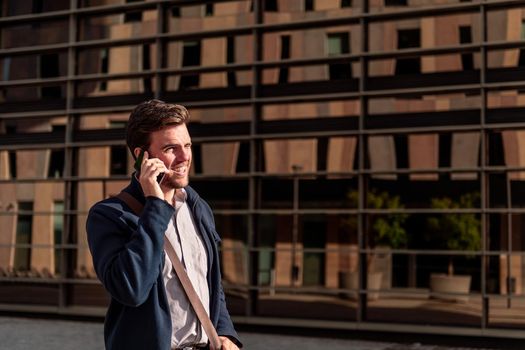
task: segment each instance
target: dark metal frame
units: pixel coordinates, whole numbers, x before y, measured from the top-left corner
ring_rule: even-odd
[[[490,111],[487,107],[487,96],[490,91],[525,88],[525,80],[492,81],[488,79],[487,56],[490,50],[525,48],[525,41],[503,42],[487,42],[487,16],[489,11],[522,7],[524,2],[517,0],[490,0],[384,12],[370,12],[368,0],[362,0],[361,13],[346,17],[273,24],[264,23],[263,0],[253,0],[253,24],[242,27],[186,33],[168,33],[167,11],[170,6],[188,6],[200,4],[226,2],[232,0],[163,0],[91,7],[78,7],[79,0],[70,0],[70,10],[0,18],[0,28],[38,21],[68,20],[69,40],[63,43],[0,50],[0,58],[54,52],[67,52],[67,76],[46,79],[30,79],[0,82],[0,88],[46,85],[60,83],[66,85],[66,96],[58,108],[38,108],[22,111],[8,104],[0,105],[1,120],[67,115],[65,135],[40,134],[22,141],[17,135],[0,142],[0,150],[65,148],[65,173],[61,179],[47,179],[43,181],[63,181],[65,185],[65,233],[61,244],[55,247],[62,249],[62,271],[66,271],[72,257],[68,252],[77,247],[68,235],[75,230],[75,217],[79,212],[75,207],[76,183],[80,181],[102,181],[123,180],[127,177],[89,178],[74,176],[76,150],[81,147],[119,145],[125,142],[111,131],[104,131],[96,138],[77,129],[78,120],[91,114],[129,111],[138,100],[152,97],[166,98],[165,77],[172,75],[250,70],[253,74],[253,83],[234,99],[216,99],[196,100],[188,95],[180,95],[178,102],[194,108],[244,106],[251,106],[252,120],[238,124],[238,132],[225,130],[217,135],[204,127],[199,136],[194,137],[195,143],[221,141],[248,141],[250,146],[249,172],[221,178],[247,179],[249,185],[248,209],[215,211],[220,214],[242,214],[248,217],[247,247],[248,255],[246,263],[250,275],[249,296],[245,317],[237,317],[238,322],[326,327],[337,329],[354,329],[525,338],[522,331],[490,328],[489,323],[489,296],[486,291],[486,262],[489,257],[512,252],[511,239],[506,251],[488,251],[486,245],[489,214],[506,212],[508,221],[513,213],[525,213],[525,209],[513,208],[497,209],[488,207],[488,174],[500,171],[525,170],[521,168],[489,166],[487,156],[488,147],[487,132],[500,129],[524,129],[525,123],[513,117],[501,120],[490,119]],[[388,174],[477,172],[480,177],[481,208],[444,211],[418,209],[405,209],[400,212],[419,213],[473,212],[482,215],[483,248],[474,255],[481,255],[482,319],[479,329],[372,323],[367,322],[366,265],[362,263],[371,251],[365,246],[366,214],[384,212],[365,208],[365,193],[370,175],[385,173],[365,168],[365,139],[371,135],[459,131],[478,131],[481,136],[481,166],[471,169],[438,168],[422,170],[398,169]],[[296,215],[325,213],[358,215],[360,277],[359,302],[356,322],[324,322],[256,317],[253,313],[258,291],[266,288],[257,285],[256,266],[250,256],[259,250],[255,241],[256,222],[259,214],[275,214],[279,213]],[[360,193],[358,207],[353,209],[300,209],[295,194],[293,210],[277,210],[261,209],[261,179],[267,177],[304,178],[314,175],[327,175],[326,170],[309,173],[268,175],[260,171],[258,151],[265,139],[315,138],[331,136],[355,136],[358,140],[358,170],[339,175],[357,176]],[[427,49],[423,48],[377,52],[369,52],[369,28],[373,23],[461,13],[480,14],[481,41],[477,43]],[[478,77],[466,83],[460,79],[450,78],[443,85],[382,88],[370,87],[368,64],[372,60],[466,52],[480,53],[481,61]],[[479,121],[458,125],[450,115],[439,126],[431,124],[392,126],[379,123],[374,127],[366,124],[375,117],[368,113],[369,100],[377,97],[418,96],[462,91],[478,92],[482,103],[474,112]],[[361,52],[332,57],[262,61],[263,38],[266,33],[353,24],[361,29]],[[254,43],[252,63],[207,67],[167,69],[167,44],[172,41],[227,36],[251,35]],[[264,69],[334,63],[339,62],[359,62],[361,77],[351,89],[348,85],[332,91],[319,93],[305,84],[292,89],[286,87],[273,96],[265,92],[261,77]],[[87,49],[145,44],[156,44],[156,68],[147,71],[112,74],[76,74],[79,51]],[[305,121],[268,123],[262,120],[262,108],[265,104],[310,101],[349,100],[360,100],[361,108],[359,115],[329,121],[324,130],[305,126]],[[79,24],[82,18],[124,13],[137,10],[157,10],[159,17],[156,35],[135,38],[80,41],[78,35]],[[141,78],[155,77],[154,95],[113,96],[105,99],[106,105],[99,108],[97,100],[79,107],[76,89],[78,82]],[[0,278],[0,282],[19,281],[59,284],[60,298],[57,309],[23,306],[0,305],[0,310],[39,311],[85,315],[101,315],[102,310],[73,310],[67,306],[68,284],[97,284],[97,281],[62,277],[54,280],[23,278]],[[462,251],[424,250],[420,251],[397,249],[392,252],[400,254],[467,254]],[[213,179],[217,176],[196,175],[196,179]],[[510,305],[515,296],[509,294],[505,297]],[[510,258],[506,269],[510,276]],[[32,178],[15,181],[32,182]],[[510,238],[510,224],[507,233]]]

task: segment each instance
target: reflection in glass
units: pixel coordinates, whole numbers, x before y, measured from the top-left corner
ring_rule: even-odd
[[[16,230],[16,240],[15,244],[17,245],[14,255],[14,272],[28,272],[31,268],[31,250],[29,246],[31,244],[32,232],[32,215],[29,213],[19,214],[17,215]],[[33,202],[18,202],[18,211],[27,211],[31,212],[33,209]]]
[[[340,117],[358,116],[360,112],[360,100],[333,100],[328,102],[315,102],[293,103],[267,104],[263,105],[262,111],[263,115],[263,120],[276,120],[299,119],[312,119],[317,118],[316,115],[317,111],[323,111],[323,118]]]
[[[1,44],[3,49],[15,48],[19,47],[57,44],[62,43],[67,43],[68,39],[68,20],[52,20],[46,21],[44,26],[41,22],[34,21],[30,22],[32,24],[22,24],[4,27],[2,29],[2,40]],[[21,38],[31,38],[31,41],[25,40],[21,40]]]
[[[249,192],[248,187],[249,184],[247,180],[231,179],[224,180],[216,179],[212,181],[203,180],[199,178],[190,178],[190,184],[199,194],[203,198],[208,202],[215,212],[217,209],[247,209]]]
[[[262,178],[261,181],[261,208],[271,209],[286,208],[293,208],[293,181],[289,179]]]
[[[351,196],[357,187],[357,177],[345,178],[327,179],[323,178],[303,179],[299,179],[299,208],[309,208],[313,209],[318,208],[330,208],[353,209],[357,208],[357,201],[354,201]]]
[[[508,329],[525,329],[525,303],[523,298],[519,297],[511,300],[503,297],[492,297],[489,301],[489,323],[491,327],[494,327]]]
[[[53,218],[54,244],[56,245],[61,245],[64,234],[64,201],[54,201],[54,213]],[[54,274],[61,274],[61,268],[62,248],[55,248],[54,259]]]
[[[245,286],[248,282],[248,275],[247,252],[246,247],[248,235],[247,228],[247,217],[239,215],[215,215],[215,223],[217,231],[221,237],[221,257],[223,281],[233,287],[232,285],[240,285]]]

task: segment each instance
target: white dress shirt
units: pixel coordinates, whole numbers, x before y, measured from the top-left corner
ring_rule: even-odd
[[[207,281],[207,255],[202,239],[196,228],[192,215],[186,202],[186,194],[183,189],[177,191],[174,199],[176,211],[169,223],[166,234],[186,270],[187,274],[209,316],[209,291]],[[166,251],[163,275],[172,322],[173,329],[171,343],[173,349],[187,346],[207,344],[208,338],[182,287]]]

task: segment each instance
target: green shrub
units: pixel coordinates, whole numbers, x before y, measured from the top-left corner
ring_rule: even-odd
[[[388,246],[395,249],[407,246],[407,233],[403,225],[409,215],[405,213],[388,213],[386,214],[372,214],[368,215],[371,225],[371,233],[369,243],[372,247],[380,245]],[[373,189],[368,191],[366,196],[367,200],[367,208],[372,209],[386,209],[395,210],[405,208],[402,204],[399,196],[391,196],[387,191],[379,192]],[[348,195],[352,207],[357,207],[358,199],[358,191],[350,191]],[[357,218],[354,216],[347,220],[347,224],[357,232]]]
[[[430,244],[437,249],[460,250],[470,250],[472,251],[479,250],[481,246],[481,224],[479,218],[473,213],[447,213],[427,218],[427,239]],[[434,198],[431,201],[431,208],[436,209],[456,209],[473,208],[479,200],[479,192],[462,195],[459,199],[459,201],[455,201],[448,197]],[[449,274],[453,274],[453,265],[452,256],[449,259]]]

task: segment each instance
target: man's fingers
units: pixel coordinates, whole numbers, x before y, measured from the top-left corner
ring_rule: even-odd
[[[223,336],[219,336],[219,337],[221,341],[221,346],[222,344],[221,350],[239,350],[239,349],[236,344],[231,341],[228,337]]]

